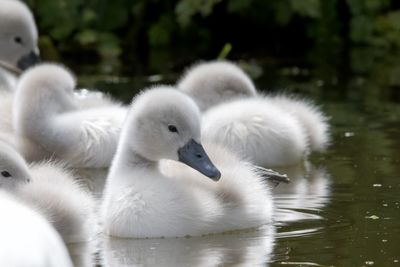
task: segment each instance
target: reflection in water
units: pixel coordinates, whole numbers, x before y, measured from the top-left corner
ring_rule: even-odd
[[[95,240],[90,242],[73,243],[67,245],[68,251],[75,267],[89,267],[94,266],[96,248],[97,246]]]
[[[104,245],[103,256],[104,266],[193,266],[226,266],[234,264],[237,266],[265,266],[271,259],[271,254],[273,251],[275,235],[275,230],[274,226],[270,225],[257,230],[227,234],[221,234],[202,237],[180,238],[152,239],[123,239],[105,238]]]
[[[303,166],[301,165],[283,169],[279,169],[279,172],[286,173],[291,180],[290,184],[280,185],[274,189],[274,199],[276,207],[276,221],[285,222],[296,221],[310,219],[320,219],[320,216],[309,212],[318,212],[329,202],[330,192],[330,177],[326,170],[322,168],[317,168],[308,163]]]
[[[305,257],[298,256],[311,247],[313,251],[321,245],[310,243],[309,240],[324,240],[321,236],[326,230],[325,226],[321,223],[321,217],[320,213],[330,200],[331,194],[331,181],[330,176],[324,168],[314,167],[309,163],[306,164],[278,170],[288,175],[291,181],[288,185],[279,185],[274,191],[274,198],[276,210],[276,220],[277,232],[276,236],[277,244],[274,253],[274,262],[279,262],[283,265],[296,266],[321,266],[317,255],[317,259],[311,258],[307,252]],[[305,240],[297,244],[293,245],[292,240]]]
[[[95,266],[95,257],[98,252],[100,240],[99,239],[101,229],[100,225],[93,225],[94,230],[97,234],[94,239],[88,242],[76,243],[68,244],[68,250],[72,259],[73,263],[75,267],[88,267]],[[74,172],[78,178],[78,182],[86,189],[90,191],[98,202],[100,205],[101,198],[107,175],[108,171],[107,169],[95,169],[84,168],[80,169],[74,169]]]

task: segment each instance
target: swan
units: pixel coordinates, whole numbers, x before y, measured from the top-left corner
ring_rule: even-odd
[[[210,107],[203,112],[202,123],[202,135],[205,140],[220,143],[245,156],[254,164],[266,167],[273,167],[298,164],[313,151],[324,151],[330,142],[328,118],[311,101],[288,95],[281,94],[273,95],[265,95],[259,94],[253,95],[245,94],[254,88],[248,77],[232,63],[226,62],[213,61],[192,67],[178,84],[178,88],[192,96],[198,104]],[[237,92],[237,97],[225,97],[226,87],[234,88],[233,92]],[[203,105],[205,97],[201,94],[209,94],[214,101]]]
[[[75,180],[73,175],[69,172],[60,164],[49,162],[43,162],[28,166],[26,162],[18,152],[6,143],[0,141],[0,188],[14,195],[21,201],[32,208],[36,210],[49,220],[58,231],[63,238],[65,242],[77,242],[89,240],[92,236],[92,230],[95,225],[94,213],[95,203],[91,195],[84,190]]]
[[[0,222],[0,266],[15,267],[27,266],[34,267],[71,267],[73,266],[67,250],[60,236],[50,224],[39,214],[22,203],[6,192],[0,189],[0,211],[2,215]]]
[[[116,155],[113,160],[106,183],[101,211],[102,223],[106,234],[119,237],[151,238],[162,237],[195,236],[219,232],[256,227],[271,222],[273,206],[270,191],[262,176],[249,164],[223,147],[210,144],[205,145],[205,150],[200,143],[200,112],[194,101],[188,96],[172,87],[160,86],[145,91],[134,99],[122,131]],[[212,162],[216,163],[217,169]]]
[[[220,103],[235,99],[239,99],[245,97],[253,97],[257,95],[257,92],[251,79],[236,65],[227,61],[212,61],[208,62],[198,63],[187,69],[177,83],[178,89],[183,91],[194,98],[200,109],[204,111]]]
[[[9,0],[1,0],[0,19],[0,89],[12,90],[16,84],[17,79],[16,74],[39,62],[39,50],[37,45],[38,33],[33,16],[26,4],[21,1]]]
[[[35,66],[25,72],[21,77],[14,97],[13,122],[15,133],[29,140],[41,148],[48,157],[54,157],[62,160],[71,167],[82,168],[98,168],[109,167],[117,146],[119,135],[126,113],[126,109],[118,104],[111,106],[95,108],[80,108],[73,94],[75,86],[75,78],[68,70],[59,65],[47,63]]]

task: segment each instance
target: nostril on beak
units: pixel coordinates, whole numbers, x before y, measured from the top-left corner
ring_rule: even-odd
[[[196,157],[200,159],[201,157],[202,159],[202,155],[200,154],[196,154]]]

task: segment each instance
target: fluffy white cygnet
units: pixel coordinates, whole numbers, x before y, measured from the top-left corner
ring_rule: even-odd
[[[126,108],[117,104],[105,107],[93,108],[81,108],[74,97],[75,78],[69,71],[59,65],[51,64],[43,64],[30,69],[21,76],[14,99],[13,125],[17,134],[26,138],[42,148],[49,156],[61,159],[67,164],[74,167],[88,167],[97,168],[109,166],[116,150],[119,135],[126,113]]]
[[[22,267],[26,266],[33,267],[72,267],[73,265],[69,257],[68,252],[59,235],[49,223],[39,214],[21,203],[12,196],[0,190],[0,212],[2,215],[0,222],[0,266],[9,267]]]
[[[102,209],[104,232],[109,235],[121,237],[134,237],[138,238],[153,237],[195,236],[204,234],[256,227],[271,221],[272,211],[272,204],[270,192],[262,177],[250,164],[240,159],[224,147],[208,144],[204,150],[200,142],[200,111],[192,99],[172,87],[161,86],[142,93],[134,100],[123,129],[115,158],[114,158],[106,184]]]
[[[330,140],[328,119],[311,101],[287,95],[255,95],[246,97],[246,92],[255,88],[248,83],[249,78],[243,72],[237,73],[236,66],[228,62],[220,62],[216,61],[194,67],[185,76],[189,82],[179,84],[180,89],[189,93],[199,105],[203,105],[205,94],[210,94],[215,100],[215,106],[211,107],[212,102],[208,102],[210,107],[203,115],[202,135],[204,139],[222,144],[245,156],[255,164],[266,167],[271,167],[296,164],[302,161],[311,151],[323,151],[328,145]],[[235,84],[233,92],[239,92],[236,98],[230,97],[225,98],[224,93],[233,82]],[[203,71],[207,68],[211,71]],[[223,80],[225,84],[220,85]],[[205,79],[207,83],[202,82]]]
[[[37,44],[38,34],[35,22],[32,14],[26,4],[21,1],[13,0],[1,0],[0,17],[0,89],[12,90],[15,86],[16,82],[16,78],[15,74],[20,72],[35,64],[39,61],[39,50]]]
[[[180,79],[177,84],[178,89],[182,90],[195,99],[196,102],[202,111],[206,110],[220,103],[239,98],[256,96],[257,93],[254,85],[251,79],[236,65],[227,61],[212,61],[210,62],[196,64],[188,69]]]
[[[0,142],[0,188],[5,190],[13,194],[24,203],[40,213],[51,222],[66,242],[86,241],[92,237],[95,225],[94,216],[94,201],[90,194],[83,190],[79,184],[75,181],[73,176],[66,169],[59,165],[53,163],[47,162],[36,164],[28,167],[25,161],[12,147],[5,143]]]

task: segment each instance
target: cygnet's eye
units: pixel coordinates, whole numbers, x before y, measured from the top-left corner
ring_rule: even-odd
[[[1,174],[3,177],[7,178],[11,177],[11,174],[7,171],[2,171]]]
[[[14,36],[14,42],[20,44],[24,43],[23,42],[22,38],[20,36],[16,36],[15,38]]]
[[[168,125],[168,130],[171,132],[178,133],[178,130],[176,126],[174,125]]]

